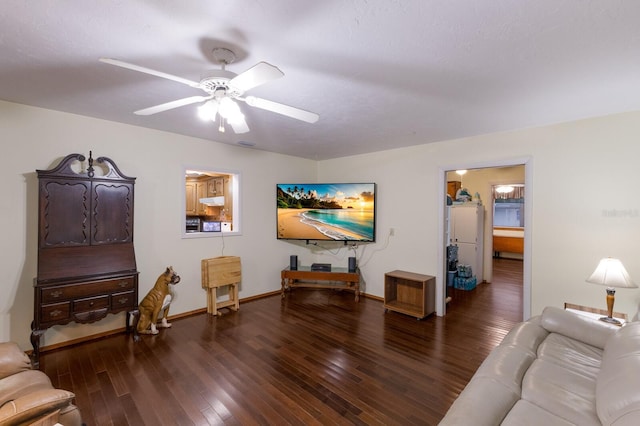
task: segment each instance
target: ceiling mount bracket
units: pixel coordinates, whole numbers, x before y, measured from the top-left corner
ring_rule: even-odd
[[[233,63],[235,61],[236,57],[235,53],[231,50],[226,48],[214,48],[212,51],[213,56],[216,61],[223,66]]]

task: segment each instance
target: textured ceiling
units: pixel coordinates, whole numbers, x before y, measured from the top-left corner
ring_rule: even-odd
[[[236,0],[159,0],[137,1],[3,0],[0,6],[0,99],[233,144],[247,142],[259,149],[319,160],[640,109],[640,0],[398,0],[394,1],[336,0],[332,1]],[[110,57],[197,81],[206,70],[218,68],[210,53],[215,46],[233,49],[239,58],[226,69],[239,73],[263,60],[279,67],[286,76],[251,90],[249,94],[316,112],[321,119],[313,125],[241,104],[251,131],[245,134],[219,133],[215,124],[198,119],[195,104],[149,116],[133,115],[133,111],[204,92],[179,83],[97,62],[99,57]]]

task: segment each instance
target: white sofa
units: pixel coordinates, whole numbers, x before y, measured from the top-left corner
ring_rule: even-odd
[[[541,315],[515,326],[485,360],[439,424],[442,425],[541,425],[545,426],[588,425],[640,426],[640,322],[629,323],[620,328],[555,307],[547,307]]]

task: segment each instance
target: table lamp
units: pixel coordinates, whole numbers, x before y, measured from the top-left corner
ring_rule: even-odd
[[[599,319],[605,322],[619,325],[621,322],[613,318],[613,308],[615,296],[615,288],[634,288],[638,287],[631,279],[628,273],[619,259],[609,258],[602,258],[596,269],[585,282],[607,286],[606,292],[607,308],[607,317],[602,317]]]

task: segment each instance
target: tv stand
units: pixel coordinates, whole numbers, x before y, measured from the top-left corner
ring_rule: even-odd
[[[331,271],[317,271],[313,270],[308,266],[298,266],[298,270],[292,270],[288,267],[281,271],[281,284],[282,288],[281,293],[284,299],[286,289],[299,288],[338,289],[343,289],[355,292],[355,301],[358,302],[360,294],[359,279],[359,271],[349,273],[347,268],[334,267]]]

